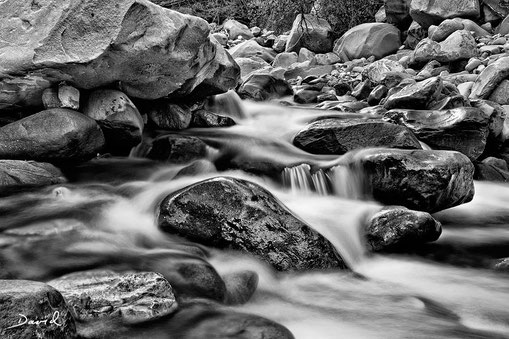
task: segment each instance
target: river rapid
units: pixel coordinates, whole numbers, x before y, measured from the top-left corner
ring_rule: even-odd
[[[139,268],[139,257],[150,258],[164,252],[178,258],[193,257],[187,249],[191,247],[210,252],[209,261],[220,274],[248,269],[259,273],[258,290],[247,304],[231,307],[236,310],[260,315],[286,325],[297,338],[509,338],[509,274],[491,269],[496,259],[509,256],[509,185],[475,182],[476,193],[472,202],[437,213],[433,216],[443,224],[443,233],[438,241],[416,248],[412,253],[372,254],[366,252],[361,225],[368,216],[380,209],[381,205],[368,199],[359,184],[359,174],[344,171],[341,166],[341,157],[309,154],[291,145],[292,137],[307,123],[323,116],[348,117],[352,114],[275,105],[233,102],[217,108],[222,111],[229,109],[239,124],[225,129],[191,129],[179,133],[199,137],[209,145],[208,156],[221,171],[222,163],[266,163],[285,168],[279,175],[258,175],[240,170],[225,170],[220,174],[253,181],[265,187],[296,215],[327,238],[337,249],[351,270],[280,273],[254,258],[236,253],[209,249],[168,236],[157,229],[157,206],[166,195],[199,181],[219,174],[198,166],[193,175],[177,175],[184,166],[152,162],[143,159],[143,146],[133,150],[131,157],[123,159],[101,159],[67,170],[71,183],[42,189],[27,188],[22,192],[2,191],[0,201],[0,229],[13,236],[23,230],[24,234],[44,223],[49,235],[53,226],[67,225],[69,230],[87,228],[87,237],[75,238],[71,232],[59,242],[43,243],[38,247],[11,249],[0,242],[0,258],[18,278],[44,280],[69,272],[104,266],[121,261],[127,268]],[[324,168],[336,168],[326,174]]]

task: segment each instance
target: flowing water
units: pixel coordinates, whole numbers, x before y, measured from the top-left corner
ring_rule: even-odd
[[[267,188],[295,214],[330,240],[352,271],[335,271],[287,273],[275,272],[265,264],[249,256],[209,249],[161,233],[156,226],[156,207],[166,195],[198,181],[218,175],[205,166],[197,166],[194,175],[181,175],[184,166],[152,162],[136,158],[144,153],[142,148],[135,150],[131,159],[105,159],[71,169],[67,174],[75,182],[63,186],[28,190],[20,193],[4,192],[0,202],[0,229],[9,236],[0,237],[0,261],[3,266],[0,275],[9,272],[8,277],[44,280],[69,272],[104,266],[144,269],[165,269],[157,258],[208,261],[222,274],[237,270],[249,269],[257,272],[260,278],[257,292],[247,304],[231,308],[267,317],[286,326],[299,338],[509,338],[509,275],[489,269],[496,259],[509,256],[509,185],[476,182],[476,195],[472,202],[434,215],[443,223],[444,233],[436,243],[415,248],[415,253],[384,255],[367,254],[364,246],[362,226],[367,217],[382,207],[367,199],[362,184],[362,173],[355,173],[341,165],[341,159],[335,156],[311,155],[292,146],[291,141],[294,134],[307,123],[323,116],[349,117],[353,114],[292,108],[265,104],[239,103],[233,114],[240,124],[227,129],[199,129],[183,131],[182,134],[199,136],[210,145],[209,158],[219,168],[228,161],[243,169],[247,163],[251,173],[258,173],[255,164],[264,164],[269,176],[249,174],[241,170],[229,170],[220,174],[253,181]],[[21,235],[35,237],[30,245],[11,245]],[[45,240],[36,240],[41,233]]]

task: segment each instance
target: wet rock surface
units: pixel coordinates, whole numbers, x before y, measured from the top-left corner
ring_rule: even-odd
[[[442,231],[440,222],[436,221],[429,213],[409,210],[408,208],[397,206],[388,206],[371,216],[365,229],[367,242],[372,251],[395,251],[407,249],[426,242],[434,241],[438,239]]]
[[[420,149],[421,147],[416,137],[406,128],[401,128],[396,125],[375,120],[349,119],[350,120],[332,119],[323,119],[311,124],[297,134],[294,139],[294,145],[308,152],[318,154],[342,154],[355,149],[369,147],[388,147],[412,149]]]
[[[458,152],[446,151],[404,150],[388,149],[368,149],[352,152],[346,156],[345,163],[354,171],[362,171],[366,193],[382,203],[390,205],[401,205],[412,209],[424,211],[431,213],[467,202],[473,198],[474,192],[473,180],[474,166],[466,156]]]
[[[217,177],[190,186],[165,198],[159,207],[159,227],[164,231],[177,234],[196,242],[215,247],[241,250],[252,254],[266,261],[279,270],[298,270],[318,268],[336,268],[344,265],[332,245],[323,237],[296,218],[267,191],[261,187],[248,181],[225,177]]]
[[[54,166],[48,163],[43,163],[31,161],[5,160],[0,160],[0,186],[21,185],[32,185],[37,186],[57,184],[66,182],[65,178],[60,170]]]
[[[105,271],[98,270],[73,273],[48,282],[53,287],[59,291],[65,298],[68,304],[73,310],[78,320],[85,321],[95,318],[121,318],[124,322],[133,324],[152,320],[172,314],[177,310],[178,306],[171,286],[161,274],[152,272],[134,272],[116,273],[112,271]]]
[[[76,326],[71,312],[66,302],[60,293],[49,285],[39,282],[24,280],[0,280],[0,335],[4,338],[8,339],[29,338],[50,338],[61,339],[76,338]]]

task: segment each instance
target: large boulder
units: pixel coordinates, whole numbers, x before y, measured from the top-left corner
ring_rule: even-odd
[[[305,15],[299,14],[295,19],[286,46],[286,52],[296,52],[298,53],[301,48],[306,48],[315,53],[324,53],[331,52],[333,47],[333,32],[331,26],[326,20],[311,14]]]
[[[219,248],[225,248],[245,251],[269,263],[279,270],[293,270],[316,269],[344,267],[343,263],[333,246],[322,236],[293,215],[265,189],[253,183],[243,180],[227,177],[216,177],[189,186],[168,196],[161,202],[159,210],[159,227],[164,231],[180,235],[198,243]]]
[[[190,94],[201,84],[206,84],[207,90],[218,93],[235,86],[238,80],[238,67],[217,42],[209,37],[209,26],[205,20],[160,7],[146,0],[109,1],[87,0],[49,0],[33,3],[8,0],[0,3],[0,73],[2,77],[0,84],[0,97],[5,106],[26,105],[40,107],[42,91],[47,88],[62,81],[68,81],[76,87],[89,89],[117,83],[126,94],[132,97],[154,99],[170,95],[181,96]]]
[[[355,149],[367,147],[389,147],[411,149],[420,149],[421,147],[417,139],[410,130],[404,127],[378,120],[350,119],[338,119],[331,118],[319,120],[307,126],[296,135],[293,141],[294,145],[308,152],[315,154],[342,154]]]
[[[410,4],[410,14],[414,20],[424,27],[427,28],[432,25],[439,25],[443,20],[456,17],[477,19],[480,15],[480,7],[479,0],[454,0],[446,1],[424,0],[412,0]]]
[[[49,185],[62,183],[66,181],[66,179],[58,168],[48,163],[42,163],[31,161],[7,160],[0,160],[0,186],[21,185]]]
[[[89,159],[95,156],[104,146],[105,140],[101,129],[94,120],[80,113],[66,109],[57,108],[43,111],[7,125],[0,129],[0,159],[26,159],[55,162],[76,161]]]
[[[368,58],[372,56],[379,59],[391,54],[397,51],[401,45],[400,32],[395,26],[385,23],[366,23],[354,27],[349,30],[340,38],[336,41],[333,50],[344,62],[364,57]]]
[[[0,280],[0,337],[7,339],[30,338],[43,338],[66,339],[76,337],[76,326],[72,315],[62,295],[56,290],[50,286],[40,282],[21,280]]]
[[[367,223],[365,230],[367,243],[372,251],[395,251],[405,249],[428,242],[434,241],[438,239],[441,233],[441,223],[437,221],[427,212],[409,210],[408,208],[400,206],[388,206],[371,216]]]
[[[462,60],[467,60],[478,55],[477,43],[471,33],[465,30],[459,30],[454,32],[443,41],[439,43],[428,38],[421,41],[415,48],[413,56],[415,62],[419,63],[423,63],[435,60],[439,62],[446,63]]]
[[[479,75],[475,81],[470,94],[469,99],[484,99],[488,98],[503,80],[509,76],[509,56],[505,56],[500,58],[494,62],[488,65]]]
[[[107,270],[94,270],[72,273],[48,282],[47,283],[62,293],[78,320],[83,321],[91,320],[95,318],[121,318],[124,323],[138,323],[156,319],[174,313],[178,306],[174,296],[172,287],[161,274],[153,272],[134,272],[118,273]]]
[[[341,159],[343,164],[362,177],[362,190],[369,196],[387,205],[401,205],[416,210],[426,211],[431,213],[462,204],[472,200],[474,193],[473,177],[474,167],[471,161],[463,154],[453,151],[440,151],[385,149],[378,149],[359,150],[348,153]]]
[[[481,109],[470,107],[462,107],[448,110],[391,110],[384,115],[386,119],[395,123],[401,124],[412,130],[419,139],[434,149],[445,150],[454,150],[462,153],[466,155],[473,161],[479,158],[483,153],[485,149],[489,132],[490,117],[484,114]]]

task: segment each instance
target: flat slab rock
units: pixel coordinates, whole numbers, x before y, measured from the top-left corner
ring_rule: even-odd
[[[74,320],[70,311],[64,299],[60,293],[52,287],[46,284],[38,282],[25,280],[0,280],[0,337],[5,339],[36,338],[68,339],[76,337],[76,328]]]
[[[126,323],[138,323],[155,319],[174,313],[178,307],[171,285],[161,274],[153,272],[138,272],[118,273],[107,270],[94,270],[69,274],[47,283],[59,290],[73,309],[78,319],[84,321],[99,317],[106,317],[120,318]]]
[[[379,148],[377,149],[364,149],[347,153],[341,160],[343,164],[353,172],[361,174],[362,188],[366,194],[387,205],[400,205],[413,209],[432,213],[468,202],[473,199],[474,191],[473,177],[474,167],[471,161],[464,155],[458,152],[449,151],[405,150],[397,149]]]
[[[389,147],[409,149],[421,149],[420,143],[410,130],[406,127],[378,120],[354,119],[335,119],[331,118],[319,120],[307,126],[296,135],[293,141],[294,145],[308,152],[315,154],[342,154],[355,149],[367,147]]]
[[[274,197],[268,191],[256,184],[244,180],[228,177],[216,177],[192,185],[168,196],[161,202],[159,212],[159,227],[164,231],[177,234],[196,242],[213,247],[239,250],[247,252],[269,263],[279,270],[295,270],[336,268],[345,266],[335,249],[329,241],[294,216]]]

